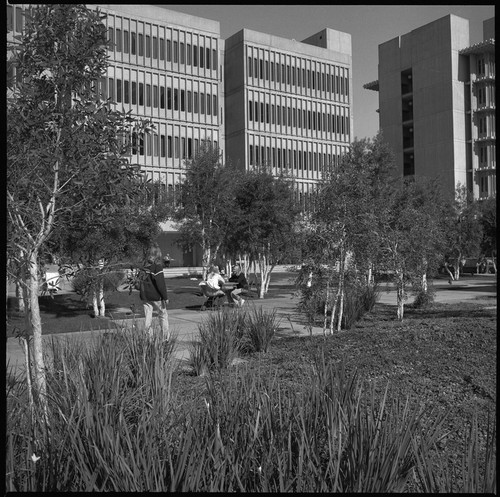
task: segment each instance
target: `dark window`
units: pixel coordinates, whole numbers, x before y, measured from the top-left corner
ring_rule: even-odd
[[[178,43],[179,42],[175,41],[173,43],[173,61],[174,63],[178,63]]]
[[[113,51],[114,49],[114,29],[111,27],[109,27],[108,30],[108,42],[109,40],[108,50]]]
[[[162,38],[160,38],[160,58],[161,60],[165,60],[165,40]]]
[[[196,67],[198,66],[198,49],[197,45],[193,45],[193,66]]]
[[[160,87],[160,107],[161,109],[165,109],[165,87],[161,86]]]
[[[145,49],[146,57],[151,57],[151,37],[148,35],[146,35],[145,40]]]
[[[16,31],[20,33],[23,31],[23,13],[21,8],[20,7],[16,7],[16,12],[15,10],[16,16]]]
[[[143,83],[139,83],[139,105],[144,105],[144,85]]]
[[[192,112],[192,93],[191,91],[187,91],[187,110],[188,112]]]
[[[203,47],[200,46],[199,49],[199,67],[202,68],[204,67],[204,51]]]
[[[122,50],[122,37],[121,30],[117,28],[116,31],[116,41],[115,39],[116,45],[116,50],[117,52],[121,52]]]
[[[192,57],[191,46],[192,45],[188,44],[186,46],[186,63],[187,65],[191,65],[192,63]]]
[[[208,93],[206,96],[207,115],[210,115],[211,113],[211,97]]]
[[[213,99],[212,112],[215,117],[217,114],[217,96],[215,95],[213,95]]]
[[[153,107],[158,108],[158,87],[157,85],[153,85]]]
[[[198,92],[194,92],[194,107],[193,111],[194,113],[198,113],[199,111],[198,99],[199,100]]]
[[[174,102],[174,109],[175,111],[179,110],[178,88],[173,90]]]
[[[212,70],[216,70],[217,68],[217,51],[214,49],[212,49]]]
[[[7,31],[9,32],[13,31],[13,7],[9,5],[7,5]]]
[[[250,57],[248,57],[248,77],[252,77],[252,58]]]
[[[124,80],[123,85],[124,83],[124,103],[130,104],[129,86],[129,82],[128,80]]]
[[[248,101],[248,109],[249,121],[253,121],[253,103],[252,101]]]
[[[180,62],[181,64],[185,64],[185,45],[182,41],[180,44]]]
[[[151,86],[150,84],[146,84],[146,105],[147,107],[151,107]]]
[[[138,55],[140,56],[144,56],[144,35],[141,33],[139,33],[138,38]]]
[[[209,69],[210,69],[210,48],[206,48],[206,56],[205,54],[206,60],[206,68]]]
[[[172,47],[171,40],[167,40],[167,61],[171,61],[172,57]]]
[[[158,39],[157,37],[153,37],[153,57],[154,59],[158,59]]]
[[[204,93],[200,93],[200,112],[202,115],[205,114],[205,95]]]
[[[114,80],[113,78],[109,78],[109,89],[108,94],[112,101],[114,100]]]
[[[167,88],[167,109],[170,110],[172,109],[172,90],[171,88]]]
[[[132,90],[131,101],[133,105],[136,105],[137,103],[137,84],[136,82],[132,82]]]
[[[172,158],[172,138],[169,134],[169,136],[167,136],[167,156],[170,158]]]
[[[180,109],[181,111],[185,111],[185,90],[181,90],[180,95],[181,96]]]
[[[132,55],[136,55],[136,34],[135,32],[131,32],[131,53]]]
[[[130,50],[129,45],[129,32],[126,30],[124,30],[123,35],[123,51],[128,54]]]
[[[122,102],[122,84],[121,79],[117,79],[116,82],[117,90],[116,97],[116,101],[120,103]]]

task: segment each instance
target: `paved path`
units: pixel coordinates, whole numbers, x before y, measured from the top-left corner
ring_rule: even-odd
[[[449,286],[446,279],[434,280],[434,286],[436,293],[435,301],[439,303],[453,303],[467,301],[475,301],[496,309],[497,302],[496,279],[495,275],[479,275],[472,277],[467,277]],[[309,336],[309,331],[306,327],[303,317],[298,314],[296,310],[298,298],[291,295],[263,299],[253,298],[247,300],[246,307],[259,306],[266,310],[275,310],[280,322],[279,336]],[[176,338],[177,344],[175,353],[177,358],[184,361],[188,360],[190,344],[196,339],[199,325],[211,311],[204,311],[185,309],[174,309],[169,311],[169,321],[172,333]],[[17,338],[7,338],[6,343],[6,360],[9,368],[13,368],[12,372],[19,372],[24,366],[24,354]],[[43,340],[47,342],[53,339],[86,340],[104,331],[89,331],[52,335],[44,335]],[[381,284],[379,303],[396,306],[396,293],[393,285]],[[130,327],[133,323],[132,319],[111,321],[110,330],[121,326]],[[313,327],[312,334],[322,334],[322,327]],[[143,325],[144,318],[137,318],[136,323],[140,330]],[[280,275],[273,275],[275,282],[280,281]],[[286,276],[281,276],[282,282]]]

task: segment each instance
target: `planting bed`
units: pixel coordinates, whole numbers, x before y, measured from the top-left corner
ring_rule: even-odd
[[[479,432],[479,447],[483,446],[486,434],[488,417],[493,421],[496,411],[496,375],[497,325],[496,310],[472,303],[438,304],[427,310],[413,309],[408,305],[403,323],[394,320],[394,308],[379,304],[350,330],[337,333],[330,337],[285,338],[273,341],[267,354],[255,354],[238,363],[240,372],[256,375],[274,374],[281,387],[294,389],[304,377],[312,373],[313,358],[323,351],[326,359],[344,363],[350,376],[357,370],[360,380],[367,389],[374,383],[379,400],[388,382],[390,386],[390,398],[410,398],[411,405],[428,409],[427,421],[446,414],[442,437],[437,446],[436,460],[455,469],[461,466],[465,436],[469,433],[474,411],[478,414]],[[207,396],[205,379],[178,372],[173,388],[183,393],[185,411],[203,409],[203,398]],[[407,490],[417,492],[422,490],[418,481],[411,479]],[[455,490],[463,484],[458,477],[452,482]],[[227,372],[234,375],[234,370]]]

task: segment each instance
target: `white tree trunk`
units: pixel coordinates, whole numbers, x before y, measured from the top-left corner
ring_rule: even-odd
[[[104,317],[105,315],[105,308],[104,287],[104,278],[100,278],[99,283],[98,303],[99,303],[100,316]]]
[[[341,330],[342,319],[343,317],[344,299],[345,291],[344,287],[345,277],[345,271],[347,259],[347,254],[343,254],[341,251],[341,256],[339,272],[339,295],[340,299],[339,306],[339,316],[337,326],[337,331]]]
[[[427,275],[425,271],[422,275],[421,281],[422,289],[423,292],[426,293],[428,292],[428,286]]]
[[[37,395],[37,400],[46,412],[46,375],[43,355],[42,336],[42,327],[38,297],[39,289],[38,272],[37,251],[33,251],[30,256],[29,279],[29,318],[30,328],[33,334],[33,352],[34,374],[34,382]]]
[[[25,299],[27,298],[26,292],[23,286],[20,282],[16,282],[15,286],[16,290],[16,294],[17,308],[18,311],[24,314],[26,311]]]
[[[99,316],[99,312],[98,299],[97,289],[93,289],[92,292],[92,301],[94,317],[98,317]]]
[[[404,275],[402,271],[397,271],[396,274],[397,296],[397,314],[398,320],[403,321],[404,311],[405,290],[404,285]]]
[[[327,315],[328,307],[330,296],[330,283],[328,278],[327,282],[326,295],[325,299],[324,312],[323,332],[323,336],[326,336],[327,320]],[[310,279],[312,276],[312,271],[310,274]]]

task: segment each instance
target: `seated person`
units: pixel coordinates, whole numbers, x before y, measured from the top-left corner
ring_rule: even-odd
[[[242,295],[248,295],[248,283],[244,274],[241,270],[241,268],[239,265],[235,265],[232,270],[232,274],[228,281],[237,283],[236,287],[228,293],[228,300],[232,301],[236,305],[241,307],[245,301],[242,297]]]
[[[225,295],[225,293],[222,288],[225,282],[219,272],[219,269],[216,265],[211,266],[208,275],[207,273],[207,278],[206,282],[209,290],[213,291],[214,296]]]

